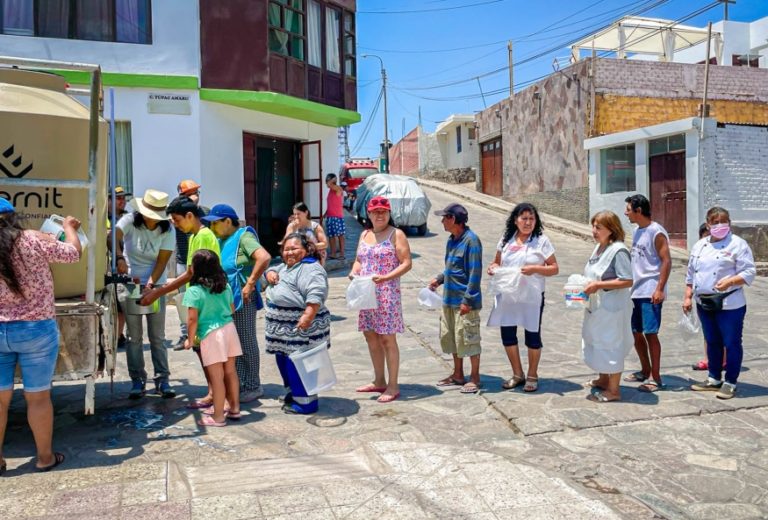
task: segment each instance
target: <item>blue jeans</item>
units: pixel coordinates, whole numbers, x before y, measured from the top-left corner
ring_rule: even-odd
[[[167,350],[164,344],[165,338],[165,299],[161,297],[159,313],[145,315],[134,315],[126,314],[126,323],[129,335],[129,341],[126,347],[126,357],[130,379],[146,381],[148,377],[145,367],[145,363],[143,347],[143,330],[142,323],[146,318],[147,328],[147,334],[150,345],[151,358],[154,370],[154,379],[156,383],[167,381],[170,375]]]
[[[10,390],[13,388],[16,365],[20,365],[25,392],[37,392],[50,390],[59,350],[59,334],[56,322],[53,318],[49,320],[0,322],[0,391]]]
[[[697,310],[704,337],[707,343],[707,351],[709,370],[709,377],[719,381],[721,379],[723,360],[723,349],[727,349],[727,364],[725,374],[725,382],[736,385],[741,368],[743,355],[742,337],[746,306],[734,309],[715,311],[704,311],[701,306],[697,304]]]

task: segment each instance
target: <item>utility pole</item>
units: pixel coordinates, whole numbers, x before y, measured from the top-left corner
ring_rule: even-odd
[[[514,85],[513,62],[513,44],[510,39],[508,42],[508,55],[509,77],[509,95],[511,99],[514,94]]]
[[[384,102],[384,136],[382,158],[384,162],[382,173],[389,173],[390,170],[389,165],[389,142],[388,119],[387,90],[387,80],[386,71],[381,57],[374,54],[363,54],[362,58],[375,57],[380,61],[380,69],[382,80],[383,104]]]
[[[704,130],[705,124],[704,118],[709,117],[709,107],[707,103],[708,99],[709,68],[710,60],[711,40],[712,32],[712,22],[708,22],[708,33],[706,49],[706,55],[704,77],[703,102],[702,103],[700,116],[701,120],[700,135],[700,139],[704,139],[705,128]]]
[[[729,4],[734,4],[737,2],[734,0],[717,0],[722,3],[723,3],[724,7],[724,20],[727,21],[729,20]]]

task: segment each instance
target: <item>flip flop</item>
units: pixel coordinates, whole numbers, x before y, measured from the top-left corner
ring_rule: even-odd
[[[376,387],[373,383],[356,388],[356,392],[361,393],[382,393],[386,391],[386,387]]]
[[[465,394],[474,394],[478,392],[480,388],[480,386],[479,385],[475,383],[470,381],[463,385],[460,390],[460,393]]]
[[[661,390],[665,390],[667,388],[664,384],[653,381],[648,381],[638,386],[638,391],[648,393],[653,393]]]
[[[708,361],[706,360],[701,360],[691,366],[692,370],[700,371],[707,370],[708,370]]]
[[[643,373],[642,371],[638,371],[632,373],[625,377],[624,378],[623,380],[627,382],[645,382],[647,378]]]
[[[523,391],[529,393],[536,392],[538,389],[538,378],[532,377],[528,377],[526,380],[525,385],[523,389]]]
[[[227,412],[226,415],[227,419],[238,421],[242,418],[242,416],[241,412]]]
[[[227,424],[226,420],[221,422],[217,422],[212,416],[206,415],[203,418],[197,421],[197,424],[201,426],[212,427],[225,427]]]
[[[609,398],[601,391],[597,391],[587,396],[587,400],[589,400],[598,403],[617,402],[621,400],[618,398]]]
[[[393,395],[383,394],[377,398],[377,402],[382,403],[389,403],[396,400],[400,397],[400,393],[399,392]]]
[[[586,388],[590,388],[600,390],[604,390],[606,389],[602,387],[596,384],[595,385],[595,380],[590,380],[586,382],[582,385]]]
[[[204,409],[203,408],[201,413],[209,416],[213,416],[215,413],[214,407],[212,406]],[[229,414],[229,408],[225,407],[224,412],[225,415]]]
[[[62,453],[56,452],[54,454],[54,463],[50,465],[42,467],[36,467],[36,472],[46,472],[50,471],[64,462],[65,457]]]
[[[208,402],[200,400],[195,400],[195,401],[191,403],[186,405],[187,410],[188,409],[202,409],[209,408],[213,406],[213,402]]]
[[[464,386],[466,381],[454,379],[452,376],[450,376],[437,382],[436,386],[440,387],[459,386]]]

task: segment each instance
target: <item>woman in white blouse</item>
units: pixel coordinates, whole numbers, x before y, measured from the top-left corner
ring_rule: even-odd
[[[729,399],[734,396],[743,358],[742,335],[747,306],[743,286],[753,283],[756,272],[752,251],[745,241],[731,232],[729,211],[720,207],[712,207],[707,213],[706,221],[710,235],[698,241],[691,250],[686,279],[686,290],[683,305],[684,312],[691,312],[694,298],[707,346],[709,375],[706,381],[690,386],[693,391],[715,391],[719,399]],[[727,363],[724,382],[722,376],[724,348],[727,353]]]
[[[544,301],[545,277],[557,275],[559,270],[555,255],[555,249],[546,235],[542,234],[542,226],[536,207],[529,203],[521,203],[514,208],[507,221],[505,232],[498,244],[495,259],[488,269],[488,274],[492,276],[499,267],[510,267],[519,268],[522,275],[521,284],[526,284],[528,289],[539,297],[522,301],[512,300],[505,294],[496,295],[494,307],[489,317],[488,326],[501,326],[501,339],[513,371],[513,377],[502,384],[502,388],[511,389],[524,384],[523,391],[534,392],[538,389],[538,369],[542,345],[540,330]],[[525,343],[528,350],[528,369],[527,378],[523,370],[518,346],[517,329],[519,325],[525,329]]]

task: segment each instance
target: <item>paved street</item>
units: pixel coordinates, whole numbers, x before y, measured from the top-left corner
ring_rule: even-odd
[[[243,407],[244,419],[225,428],[203,430],[195,425],[200,414],[186,410],[184,404],[205,391],[203,375],[192,352],[169,352],[177,400],[163,400],[151,395],[139,402],[129,401],[124,352],[119,354],[119,369],[112,392],[108,379],[97,383],[97,414],[82,417],[83,384],[77,382],[55,386],[55,447],[68,456],[63,469],[46,474],[33,473],[33,449],[20,391],[15,397],[4,449],[10,470],[0,481],[0,517],[9,518],[271,519],[275,518],[334,519],[348,518],[603,519],[619,518],[740,519],[768,517],[768,355],[768,283],[761,277],[748,292],[744,370],[736,398],[725,402],[686,390],[694,375],[689,365],[702,357],[702,339],[686,341],[676,328],[683,288],[683,267],[674,267],[661,337],[666,391],[644,395],[625,382],[622,402],[599,404],[587,401],[583,383],[593,376],[580,359],[580,313],[566,310],[559,294],[569,274],[580,273],[593,245],[571,234],[546,231],[557,249],[561,275],[548,280],[539,392],[501,391],[500,383],[512,375],[496,329],[483,328],[482,393],[473,396],[436,388],[433,383],[450,373],[449,359],[438,348],[438,312],[418,306],[415,294],[441,269],[446,236],[437,217],[430,216],[428,236],[410,238],[415,267],[402,281],[407,332],[400,337],[402,399],[385,405],[353,389],[371,379],[370,359],[354,314],[345,309],[346,270],[331,272],[328,306],[334,315],[331,352],[340,384],[320,397],[321,412],[313,417],[285,416],[276,398],[282,390],[272,356],[261,357],[266,398]],[[467,202],[471,226],[485,243],[485,262],[489,264],[507,216]],[[456,199],[444,192],[427,189],[435,210]],[[175,313],[168,312],[168,338],[175,340],[179,332]],[[487,318],[491,303],[486,294],[483,316]],[[632,352],[627,368],[639,367]],[[356,238],[360,227],[347,218]],[[355,240],[350,240],[347,256],[351,258]]]

